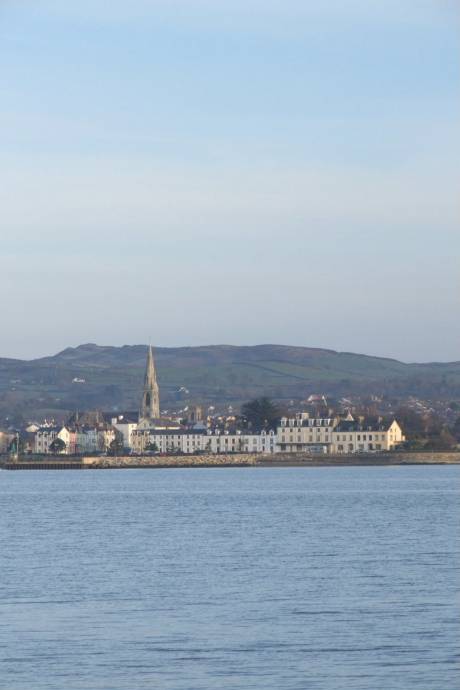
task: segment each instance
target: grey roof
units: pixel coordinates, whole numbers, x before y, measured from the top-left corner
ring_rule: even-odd
[[[393,421],[385,423],[374,424],[370,424],[366,425],[365,423],[362,424],[356,421],[351,421],[343,420],[335,427],[334,431],[339,432],[372,432],[387,431],[393,422]]]
[[[175,436],[175,435],[184,436],[182,435],[189,436],[206,435],[206,430],[196,430],[174,429],[150,429],[149,432],[151,436],[158,435],[166,435]]]

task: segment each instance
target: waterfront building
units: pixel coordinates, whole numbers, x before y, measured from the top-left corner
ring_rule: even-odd
[[[99,451],[98,444],[98,433],[97,428],[88,426],[78,426],[75,431],[76,438],[75,449],[76,453],[86,454]]]
[[[61,440],[65,443],[65,449],[61,452],[66,453],[70,453],[72,450],[72,432],[65,426],[48,426],[44,427],[40,427],[35,434],[34,445],[34,453],[41,454],[47,454],[52,452],[51,445],[55,439],[59,438]]]
[[[138,454],[148,450],[156,451],[160,453],[172,453],[176,452],[181,454],[204,453],[216,454],[239,453],[274,453],[276,448],[276,435],[274,431],[262,431],[259,435],[237,430],[233,433],[208,430],[204,428],[184,428],[179,426],[175,428],[154,428],[146,430],[136,430],[133,434],[133,451]]]
[[[309,412],[300,412],[291,418],[285,417],[281,418],[279,426],[277,428],[277,450],[280,452],[298,452],[325,453],[329,452],[332,442],[332,432],[335,426],[339,422],[338,418],[310,418]]]
[[[221,432],[217,431],[213,432],[208,432],[207,439],[210,452],[215,453],[242,452],[240,453],[274,453],[276,448],[276,433],[273,431],[268,431],[263,430],[260,434],[252,433],[245,431],[236,430],[235,432]]]
[[[33,448],[33,452],[37,454],[48,454],[53,452],[51,447],[54,440],[58,438],[65,443],[65,447],[60,453],[69,455],[80,454],[85,454],[97,452],[107,452],[110,448],[112,442],[119,437],[121,438],[121,433],[111,425],[101,421],[97,426],[89,425],[75,424],[71,425],[67,423],[62,426],[44,426],[39,428],[34,435]]]
[[[190,430],[182,428],[179,426],[175,428],[163,429],[151,429],[148,434],[148,440],[144,438],[144,444],[147,449],[154,450],[160,453],[170,453],[189,454],[207,451],[206,434],[205,430]]]
[[[0,430],[0,454],[8,453],[8,449],[11,442],[14,437],[15,436],[11,434],[7,431]]]
[[[132,436],[138,425],[138,417],[128,413],[124,413],[111,417],[111,425],[121,433],[123,440],[123,446],[128,449],[132,448],[133,440]]]
[[[386,423],[379,421],[378,423],[367,425],[359,421],[342,420],[333,430],[332,435],[332,443],[331,452],[340,454],[345,453],[351,453],[383,451],[387,451],[392,450],[405,441],[405,439],[400,426],[396,420]]]
[[[134,453],[138,454],[151,449],[155,442],[160,450],[159,438],[163,438],[162,448],[170,445],[166,440],[172,434],[177,434],[184,430],[179,423],[173,420],[158,418],[151,427],[138,425],[136,429],[133,429],[131,433],[131,448]],[[171,438],[170,443],[176,443]]]

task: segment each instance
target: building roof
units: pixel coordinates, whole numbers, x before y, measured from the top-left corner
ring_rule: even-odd
[[[117,424],[128,424],[138,423],[139,416],[137,412],[128,411],[126,412],[116,412],[104,415],[106,421],[110,422],[115,418]]]
[[[298,428],[303,427],[318,427],[331,426],[334,418],[309,418],[301,419],[297,418],[283,417],[282,420],[286,420],[286,426],[290,428],[290,427],[294,427]]]
[[[156,435],[168,435],[172,436],[176,435],[185,436],[189,436],[206,435],[206,430],[200,430],[178,429],[151,429],[149,434],[153,436]]]
[[[355,421],[342,420],[335,428],[334,431],[337,432],[369,432],[388,431],[394,420],[387,422],[383,422],[370,424],[362,423]]]
[[[152,418],[144,419],[146,418],[139,420],[138,429],[140,431],[158,430],[167,429],[178,429],[182,428],[180,423],[167,418]]]

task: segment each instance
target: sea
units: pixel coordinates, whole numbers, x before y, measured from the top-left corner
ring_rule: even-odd
[[[66,471],[0,471],[0,690],[459,690],[460,466],[402,466],[394,467],[142,469]]]

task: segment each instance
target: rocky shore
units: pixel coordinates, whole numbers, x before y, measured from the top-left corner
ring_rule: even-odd
[[[394,452],[379,453],[328,455],[310,455],[302,453],[279,453],[261,457],[257,465],[268,467],[276,467],[289,466],[293,467],[306,466],[316,467],[327,466],[379,466],[404,465],[460,464],[460,452]]]
[[[63,456],[23,457],[15,461],[5,458],[0,464],[3,469],[18,470],[25,469],[111,469],[134,468],[171,468],[204,467],[323,467],[346,466],[381,466],[406,465],[460,464],[460,452],[390,452],[376,454],[310,455],[302,453],[289,454],[285,453],[271,454],[239,454],[160,456],[97,456],[75,457]]]
[[[141,467],[159,468],[176,467],[226,467],[239,466],[268,467],[281,467],[362,466],[380,466],[412,464],[416,465],[437,464],[460,464],[460,452],[427,453],[401,452],[391,452],[378,454],[330,455],[310,455],[302,453],[289,454],[285,453],[271,454],[237,454],[178,456],[148,456],[142,457],[130,456],[108,457],[83,457],[84,466],[90,468],[118,468]]]
[[[85,467],[94,469],[147,467],[153,468],[189,467],[252,466],[257,465],[257,455],[252,454],[232,454],[212,455],[153,456],[83,457],[82,462]]]

